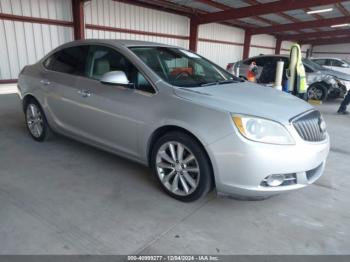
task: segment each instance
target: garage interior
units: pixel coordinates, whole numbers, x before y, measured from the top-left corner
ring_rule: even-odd
[[[350,131],[349,117],[336,113],[342,99],[334,99],[315,105],[325,119],[331,140],[331,148],[324,175],[309,187],[261,201],[241,201],[217,195],[215,191],[205,198],[193,203],[183,203],[166,196],[160,189],[148,168],[120,157],[58,135],[46,143],[35,143],[27,133],[21,103],[16,92],[17,77],[23,67],[36,62],[53,49],[66,42],[82,39],[125,39],[151,41],[182,47],[196,52],[224,68],[230,63],[261,54],[289,54],[290,46],[295,42],[300,43],[304,57],[332,57],[350,59],[350,1],[322,0],[289,1],[259,0],[95,0],[0,0],[0,250],[0,254],[211,254],[219,255],[237,254],[329,255],[350,253],[350,197],[350,142],[348,138]],[[308,14],[309,11],[332,8],[332,12]]]

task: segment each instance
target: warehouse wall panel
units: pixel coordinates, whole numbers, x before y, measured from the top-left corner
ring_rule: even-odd
[[[32,64],[36,62],[53,49],[62,44],[73,40],[73,32],[72,28],[59,26],[29,23],[25,22],[9,21],[0,20],[0,46],[0,79],[16,79],[20,71],[25,65]]]
[[[54,48],[66,42],[73,40],[73,29],[69,27],[53,25],[14,21],[10,20],[0,20],[0,80],[7,79],[16,79],[20,71],[25,65],[35,63]],[[0,0],[0,12],[8,14],[49,19],[54,19],[68,21],[72,21],[71,4],[70,0],[64,0],[60,1],[52,0]]]
[[[229,26],[219,24],[215,23],[200,25],[199,30],[199,39],[198,48],[197,52],[208,59],[213,61],[222,67],[226,68],[227,64],[230,63],[235,62],[242,59],[244,38],[244,30],[237,28]]]
[[[72,21],[71,0],[58,0],[60,1],[54,0],[0,0],[0,12],[10,14],[28,16],[30,17],[47,18],[68,21]]]
[[[211,24],[207,24],[201,25],[199,27],[199,38],[220,40],[225,41],[229,41],[242,44],[244,41],[244,30],[230,26],[214,23],[209,23]]]
[[[253,35],[252,37],[250,51],[250,56],[256,56],[262,54],[268,55],[269,54],[275,54],[275,50],[276,40],[274,36],[262,34],[260,35]]]
[[[289,54],[291,45],[295,43],[291,41],[283,41],[281,47],[281,54]]]
[[[102,30],[86,29],[86,38],[91,39],[95,38],[106,39],[119,39],[134,40],[147,41],[160,43],[172,45],[182,47],[187,49],[188,47],[188,40],[184,40],[165,37],[154,36],[146,35],[133,34],[127,33],[115,32],[111,32]]]
[[[338,44],[334,45],[328,45],[314,46],[313,51],[313,57],[334,57],[348,60],[349,62],[350,60],[350,44]]]
[[[86,24],[90,29],[86,30],[86,38],[119,39],[126,39],[152,41],[188,48],[189,24],[189,19],[183,16],[146,8],[109,0],[93,0],[85,4],[85,20]],[[100,29],[95,26],[114,28],[115,32],[112,30],[106,30]],[[166,37],[161,35],[167,35]],[[128,30],[131,32],[126,32]]]
[[[227,64],[230,63],[238,61],[242,59],[243,47],[244,46],[238,46],[229,44],[213,43],[209,42],[199,41],[198,46],[198,53],[204,57],[214,62],[220,66],[224,68],[226,68]]]

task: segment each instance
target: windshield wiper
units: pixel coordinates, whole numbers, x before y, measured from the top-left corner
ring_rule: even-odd
[[[218,85],[230,83],[236,83],[243,82],[243,81],[231,79],[227,80],[225,80],[213,82],[201,84],[200,86],[203,86],[201,87],[205,86]]]

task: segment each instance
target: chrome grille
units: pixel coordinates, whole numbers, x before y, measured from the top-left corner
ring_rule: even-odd
[[[303,140],[313,142],[319,142],[325,140],[326,136],[326,131],[325,126],[322,126],[322,122],[324,125],[324,121],[319,111],[312,111],[310,112],[305,114],[291,121],[296,130]]]

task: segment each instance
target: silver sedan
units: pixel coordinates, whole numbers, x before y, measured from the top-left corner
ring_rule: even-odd
[[[268,87],[262,87],[237,78],[201,56],[181,48],[147,42],[116,40],[85,40],[68,43],[55,49],[36,64],[25,67],[20,74],[18,84],[19,93],[22,100],[28,132],[37,141],[45,141],[54,132],[70,137],[141,163],[150,166],[164,191],[174,198],[183,201],[193,201],[205,195],[215,187],[218,193],[251,198],[265,198],[271,195],[304,187],[316,181],[323,173],[329,149],[329,139],[323,119],[319,112],[302,100]]]

